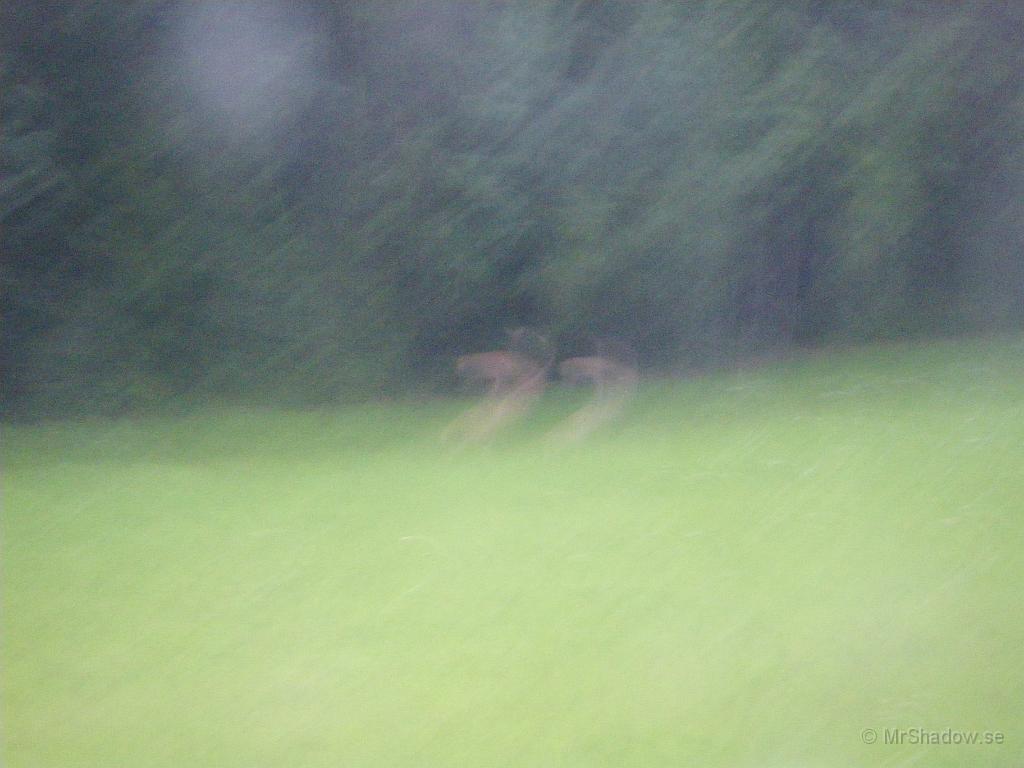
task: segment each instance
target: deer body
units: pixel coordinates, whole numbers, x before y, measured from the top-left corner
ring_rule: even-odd
[[[637,384],[638,374],[635,367],[600,356],[584,356],[571,358],[559,363],[558,370],[560,378],[572,385],[592,384],[600,393],[619,388],[632,389]]]
[[[486,386],[486,393],[483,399],[454,421],[445,431],[445,440],[457,439],[463,443],[481,442],[490,438],[502,428],[527,414],[543,393],[546,386],[552,358],[546,337],[523,328],[509,333],[511,351],[499,350],[462,355],[456,359],[455,370],[457,377],[467,383]]]
[[[514,392],[530,382],[536,383],[546,371],[540,366],[522,355],[513,352],[493,351],[463,355],[456,359],[456,373],[459,378],[467,382],[486,385],[489,395],[498,395]]]
[[[559,424],[548,436],[556,445],[578,441],[590,435],[600,427],[618,417],[635,394],[639,378],[636,365],[617,361],[600,355],[569,358],[560,363],[558,369],[560,379],[571,385],[592,385],[595,391],[589,401]]]

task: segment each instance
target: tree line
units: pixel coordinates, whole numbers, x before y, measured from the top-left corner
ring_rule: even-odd
[[[714,0],[674,3],[619,0],[514,3],[447,0],[217,3],[68,0],[4,4],[0,23],[0,251],[2,410],[9,415],[112,413],[220,398],[291,404],[328,402],[445,387],[455,355],[493,346],[507,327],[541,327],[570,354],[584,352],[588,338],[629,339],[644,365],[671,371],[775,348],[1019,327],[1024,319],[1024,70],[1024,6],[1011,0],[967,3]]]

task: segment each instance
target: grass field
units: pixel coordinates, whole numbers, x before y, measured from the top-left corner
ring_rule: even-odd
[[[1024,338],[1009,339],[875,347],[677,381],[648,382],[622,420],[583,443],[556,451],[542,435],[579,403],[579,394],[554,391],[531,417],[486,447],[451,452],[436,439],[460,403],[394,404],[311,412],[213,410],[186,417],[4,427],[2,763],[10,768],[238,766],[1012,766],[1024,763]],[[912,731],[972,731],[1003,744],[925,745],[914,741],[952,737]],[[887,744],[887,729],[904,729],[903,744]],[[865,745],[864,729],[874,729],[879,741]]]

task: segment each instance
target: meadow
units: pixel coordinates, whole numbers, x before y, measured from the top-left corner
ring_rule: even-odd
[[[1010,766],[1024,763],[1024,620],[1020,595],[1024,561],[1024,339],[1016,337],[887,345],[812,354],[759,367],[647,381],[621,419],[577,444],[555,448],[543,438],[585,395],[554,388],[535,412],[487,445],[453,450],[437,438],[466,402],[387,403],[307,411],[208,408],[188,415],[4,426],[2,543],[2,758],[9,768],[333,766]],[[1003,743],[919,744],[948,729]]]

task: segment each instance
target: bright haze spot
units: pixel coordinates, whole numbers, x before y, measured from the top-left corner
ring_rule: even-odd
[[[226,2],[193,4],[182,14],[180,27],[181,55],[186,66],[192,91],[206,109],[239,136],[256,133],[288,119],[311,96],[316,80],[316,53],[323,41],[320,32],[311,18],[288,3],[258,2]]]

